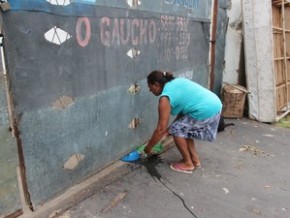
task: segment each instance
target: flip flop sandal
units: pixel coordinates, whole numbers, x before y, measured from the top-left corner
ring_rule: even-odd
[[[200,169],[201,168],[201,164],[196,164],[198,165],[194,165],[194,169]],[[184,162],[184,159],[182,159],[177,163],[181,163]]]
[[[178,172],[190,174],[193,172],[194,168],[192,169],[182,169],[181,164],[179,163],[171,163],[170,166],[171,169]]]

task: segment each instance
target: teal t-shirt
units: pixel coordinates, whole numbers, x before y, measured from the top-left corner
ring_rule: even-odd
[[[222,104],[220,100],[217,95],[209,90],[202,86],[197,83],[185,78],[176,78],[166,83],[160,96],[166,96],[169,98],[171,107],[171,115],[176,115],[180,114],[185,115],[189,115],[198,120],[202,120],[211,117],[220,112],[222,108]]]

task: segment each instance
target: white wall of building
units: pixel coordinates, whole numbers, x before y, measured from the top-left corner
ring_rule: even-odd
[[[240,66],[241,61],[242,37],[242,19],[241,0],[228,0],[228,6],[227,13],[229,18],[227,32],[226,36],[225,59],[225,66],[223,74],[223,82],[234,84],[239,84],[239,75],[240,73],[244,74],[243,70]]]

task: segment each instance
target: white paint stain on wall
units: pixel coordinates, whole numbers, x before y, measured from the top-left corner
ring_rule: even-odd
[[[136,7],[141,5],[142,2],[139,0],[127,0],[127,4],[132,8],[136,8]]]
[[[71,2],[71,0],[45,0],[48,2],[53,5],[64,6],[66,6],[70,4]]]
[[[50,42],[54,44],[60,45],[71,38],[72,36],[70,34],[63,30],[55,26],[52,28],[44,34],[45,39]]]
[[[133,59],[134,58],[135,58],[140,55],[140,51],[135,48],[130,49],[127,53],[127,57],[128,56]]]

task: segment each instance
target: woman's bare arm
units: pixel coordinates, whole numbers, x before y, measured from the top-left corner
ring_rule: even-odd
[[[171,109],[170,103],[168,97],[164,96],[159,99],[158,113],[159,115],[157,126],[153,133],[151,138],[148,143],[144,151],[148,154],[151,153],[153,146],[159,142],[167,132],[167,128],[170,117],[170,113]]]

